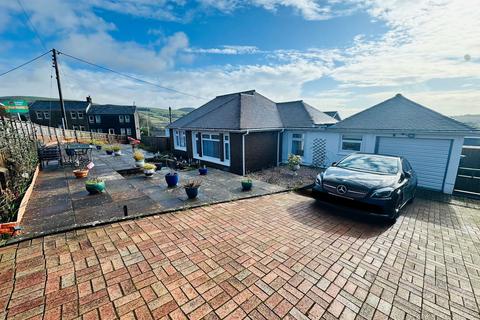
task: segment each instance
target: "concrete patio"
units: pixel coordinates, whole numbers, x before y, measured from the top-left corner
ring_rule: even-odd
[[[259,181],[254,181],[254,188],[248,192],[242,192],[241,187],[241,176],[218,170],[209,168],[208,175],[200,177],[197,170],[179,172],[180,179],[178,188],[168,188],[163,177],[170,169],[164,168],[152,177],[145,177],[141,172],[136,174],[123,174],[134,167],[132,152],[129,146],[125,146],[122,157],[107,155],[102,151],[93,150],[93,160],[95,167],[90,171],[89,178],[98,177],[106,180],[106,192],[98,195],[89,195],[84,186],[86,179],[77,179],[73,176],[71,167],[59,167],[55,164],[50,165],[41,171],[33,192],[21,225],[23,229],[21,234],[10,240],[10,242],[42,235],[65,231],[75,228],[116,221],[135,216],[142,216],[234,200],[279,192],[284,188]],[[198,179],[202,182],[197,199],[192,200],[188,199],[181,184],[191,179]],[[126,206],[128,217],[125,217],[124,209]]]

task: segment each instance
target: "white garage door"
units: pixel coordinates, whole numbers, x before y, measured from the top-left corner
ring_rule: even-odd
[[[396,155],[405,157],[411,164],[417,174],[418,186],[441,191],[448,162],[451,140],[433,139],[400,138],[386,137],[380,137],[379,140],[377,153],[382,154]]]

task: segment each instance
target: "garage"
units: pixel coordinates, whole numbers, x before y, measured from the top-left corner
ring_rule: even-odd
[[[383,137],[378,137],[377,153],[382,154],[396,155],[405,157],[409,161],[416,172],[418,177],[418,185],[425,188],[442,191],[443,187],[451,149],[452,140],[446,139],[431,139],[409,138]]]

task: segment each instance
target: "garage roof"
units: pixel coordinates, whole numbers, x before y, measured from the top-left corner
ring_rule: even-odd
[[[474,130],[471,127],[439,113],[406,98],[399,93],[393,97],[365,110],[358,113],[332,126],[331,129],[378,130],[397,130],[420,131],[429,132],[448,131],[469,132]]]

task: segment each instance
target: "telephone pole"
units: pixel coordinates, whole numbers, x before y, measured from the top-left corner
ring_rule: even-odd
[[[52,49],[53,65],[55,69],[57,83],[59,96],[60,103],[62,115],[62,120],[63,130],[68,129],[67,124],[67,119],[64,102],[61,88],[61,84],[59,71],[57,58],[57,54],[58,54],[56,49]]]

